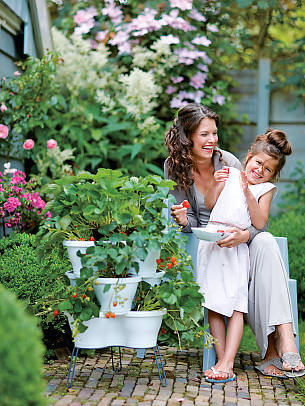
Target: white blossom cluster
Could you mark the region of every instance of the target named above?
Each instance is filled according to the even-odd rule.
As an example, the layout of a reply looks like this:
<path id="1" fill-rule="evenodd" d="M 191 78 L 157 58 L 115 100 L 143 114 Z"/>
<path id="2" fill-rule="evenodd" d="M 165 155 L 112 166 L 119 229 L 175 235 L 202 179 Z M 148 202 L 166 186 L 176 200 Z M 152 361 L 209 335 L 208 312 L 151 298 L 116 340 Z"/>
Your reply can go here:
<path id="1" fill-rule="evenodd" d="M 144 72 L 138 68 L 134 68 L 129 74 L 121 75 L 119 77 L 119 81 L 122 83 L 125 96 L 119 101 L 126 109 L 130 113 L 136 118 L 140 118 L 141 115 L 146 114 L 154 108 L 157 104 L 156 99 L 162 90 L 160 86 L 156 85 L 154 80 L 154 76 L 152 72 Z"/>
<path id="2" fill-rule="evenodd" d="M 104 44 L 100 43 L 96 49 L 92 49 L 89 41 L 85 40 L 80 36 L 72 35 L 70 40 L 67 38 L 55 28 L 52 28 L 52 34 L 55 48 L 64 60 L 63 64 L 58 67 L 58 79 L 61 83 L 65 84 L 72 93 L 77 93 L 82 89 L 92 89 L 93 92 L 97 88 L 103 88 L 107 85 L 108 76 L 112 74 L 103 70 L 108 61 L 108 52 Z"/>

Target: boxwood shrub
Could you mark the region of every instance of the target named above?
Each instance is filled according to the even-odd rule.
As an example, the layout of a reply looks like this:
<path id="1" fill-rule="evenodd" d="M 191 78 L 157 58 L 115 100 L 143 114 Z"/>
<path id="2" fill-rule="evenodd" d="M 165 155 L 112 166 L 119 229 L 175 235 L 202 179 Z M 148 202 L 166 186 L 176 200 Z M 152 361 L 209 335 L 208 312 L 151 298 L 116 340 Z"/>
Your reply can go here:
<path id="1" fill-rule="evenodd" d="M 16 295 L 18 299 L 24 300 L 27 311 L 33 314 L 39 313 L 42 308 L 36 303 L 52 292 L 61 278 L 65 278 L 64 273 L 71 270 L 71 265 L 67 257 L 61 258 L 55 249 L 51 254 L 46 255 L 41 261 L 38 260 L 36 235 L 12 233 L 11 236 L 0 239 L 0 283 Z M 41 326 L 43 331 L 45 345 L 48 349 L 66 346 L 71 343 L 70 331 L 66 323 L 66 318 L 62 315 L 60 315 L 51 320 L 45 316 L 40 317 Z"/>
<path id="2" fill-rule="evenodd" d="M 3 406 L 22 406 L 26 405 L 37 406 L 42 406 L 46 405 L 46 399 L 42 396 L 45 386 L 42 377 L 42 364 L 43 346 L 41 342 L 41 333 L 34 318 L 26 313 L 21 303 L 18 303 L 13 294 L 0 285 L 0 358 L 1 362 L 0 375 L 0 404 Z"/>
<path id="3" fill-rule="evenodd" d="M 290 277 L 297 280 L 298 300 L 298 305 L 299 313 L 304 320 L 305 318 L 305 217 L 302 213 L 293 211 L 287 211 L 287 212 L 276 217 L 270 219 L 270 224 L 269 231 L 275 236 L 282 236 L 288 238 L 289 265 Z"/>

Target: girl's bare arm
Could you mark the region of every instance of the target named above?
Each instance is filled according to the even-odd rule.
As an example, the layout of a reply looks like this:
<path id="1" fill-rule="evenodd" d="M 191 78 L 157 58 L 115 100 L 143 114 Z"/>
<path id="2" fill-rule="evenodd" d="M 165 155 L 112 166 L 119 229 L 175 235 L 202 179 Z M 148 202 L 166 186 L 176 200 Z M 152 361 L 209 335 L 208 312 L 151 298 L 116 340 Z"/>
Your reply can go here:
<path id="1" fill-rule="evenodd" d="M 244 192 L 247 202 L 251 219 L 252 224 L 258 229 L 262 229 L 267 222 L 274 189 L 270 190 L 259 198 L 258 203 L 252 193 L 248 187 L 248 182 L 247 182 L 245 173 L 242 170 L 241 174 L 241 178 L 242 188 Z"/>

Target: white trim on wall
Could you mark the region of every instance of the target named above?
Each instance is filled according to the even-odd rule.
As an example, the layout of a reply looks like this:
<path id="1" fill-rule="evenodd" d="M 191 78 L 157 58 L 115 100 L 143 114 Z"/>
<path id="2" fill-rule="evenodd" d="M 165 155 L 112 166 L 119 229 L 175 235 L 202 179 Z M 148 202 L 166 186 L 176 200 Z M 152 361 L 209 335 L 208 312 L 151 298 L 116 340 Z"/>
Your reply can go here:
<path id="1" fill-rule="evenodd" d="M 21 29 L 22 21 L 15 13 L 0 0 L 0 30 L 3 28 L 11 34 L 13 35 L 17 35 L 17 34 L 20 30 Z"/>

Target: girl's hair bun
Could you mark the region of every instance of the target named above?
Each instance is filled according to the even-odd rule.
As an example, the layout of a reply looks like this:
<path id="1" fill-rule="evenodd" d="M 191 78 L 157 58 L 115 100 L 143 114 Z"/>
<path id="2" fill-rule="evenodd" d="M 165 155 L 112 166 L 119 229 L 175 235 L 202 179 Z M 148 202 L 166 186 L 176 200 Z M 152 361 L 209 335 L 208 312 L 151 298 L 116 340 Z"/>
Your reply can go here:
<path id="1" fill-rule="evenodd" d="M 290 143 L 287 139 L 286 135 L 283 131 L 275 129 L 271 128 L 267 129 L 264 135 L 265 141 L 270 144 L 274 145 L 277 149 L 278 148 L 281 153 L 285 155 L 290 155 L 292 152 L 292 148 Z"/>

